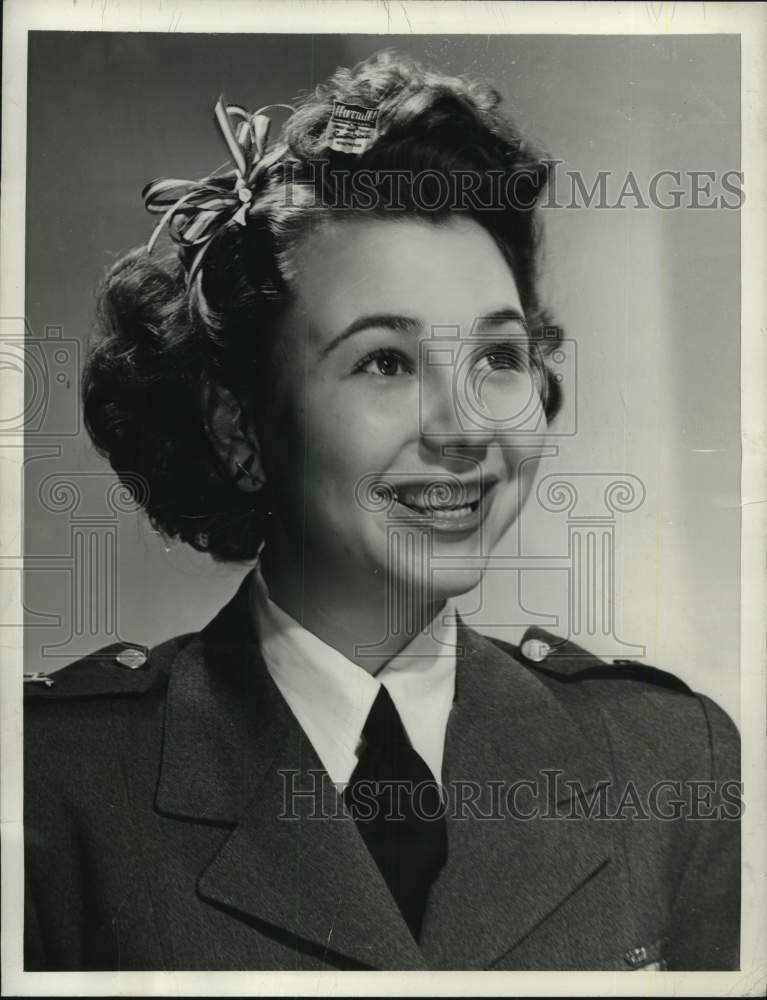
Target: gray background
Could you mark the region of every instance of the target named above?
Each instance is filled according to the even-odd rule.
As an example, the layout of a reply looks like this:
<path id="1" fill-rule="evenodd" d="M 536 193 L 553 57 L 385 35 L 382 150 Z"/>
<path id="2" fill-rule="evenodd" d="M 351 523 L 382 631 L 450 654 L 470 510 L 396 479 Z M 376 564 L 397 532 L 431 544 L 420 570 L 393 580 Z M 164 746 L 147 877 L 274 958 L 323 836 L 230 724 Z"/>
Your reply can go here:
<path id="1" fill-rule="evenodd" d="M 439 70 L 487 76 L 500 89 L 523 131 L 563 164 L 557 171 L 579 170 L 590 185 L 598 170 L 612 171 L 618 191 L 628 169 L 644 184 L 659 170 L 738 170 L 740 159 L 740 90 L 738 36 L 290 36 L 48 33 L 29 35 L 27 227 L 28 421 L 25 492 L 25 670 L 52 670 L 118 637 L 147 644 L 202 626 L 234 589 L 245 568 L 223 566 L 161 538 L 110 488 L 115 480 L 78 426 L 79 352 L 92 324 L 95 288 L 106 266 L 123 250 L 146 240 L 153 224 L 139 201 L 142 185 L 159 176 L 198 177 L 224 161 L 226 154 L 211 116 L 218 94 L 250 108 L 290 99 L 344 66 L 388 44 L 432 63 Z M 562 426 L 578 432 L 554 437 L 540 477 L 557 474 L 578 486 L 578 508 L 569 512 L 546 510 L 535 497 L 499 551 L 528 558 L 525 573 L 503 566 L 489 573 L 481 592 L 461 600 L 474 625 L 514 642 L 532 620 L 564 635 L 572 630 L 572 541 L 584 513 L 615 534 L 614 580 L 598 599 L 615 615 L 611 636 L 579 634 L 578 641 L 608 658 L 637 655 L 674 672 L 719 701 L 737 720 L 739 695 L 740 438 L 739 433 L 739 212 L 722 210 L 546 209 L 545 292 L 578 352 Z M 628 474 L 644 484 L 644 501 L 630 513 L 604 513 L 604 485 Z"/>

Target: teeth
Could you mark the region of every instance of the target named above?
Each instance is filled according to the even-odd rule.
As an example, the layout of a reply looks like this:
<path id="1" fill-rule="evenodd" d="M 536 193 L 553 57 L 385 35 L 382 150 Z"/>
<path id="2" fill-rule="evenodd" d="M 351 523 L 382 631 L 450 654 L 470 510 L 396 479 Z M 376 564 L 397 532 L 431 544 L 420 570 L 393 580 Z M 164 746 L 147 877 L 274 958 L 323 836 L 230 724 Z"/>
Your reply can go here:
<path id="1" fill-rule="evenodd" d="M 455 507 L 425 507 L 410 503 L 403 503 L 417 512 L 421 514 L 432 514 L 444 518 L 452 518 L 457 519 L 475 511 L 479 504 L 478 500 L 471 503 Z"/>
<path id="2" fill-rule="evenodd" d="M 473 505 L 467 505 L 457 508 L 443 509 L 437 508 L 433 509 L 432 514 L 442 520 L 459 520 L 473 512 L 475 508 Z"/>

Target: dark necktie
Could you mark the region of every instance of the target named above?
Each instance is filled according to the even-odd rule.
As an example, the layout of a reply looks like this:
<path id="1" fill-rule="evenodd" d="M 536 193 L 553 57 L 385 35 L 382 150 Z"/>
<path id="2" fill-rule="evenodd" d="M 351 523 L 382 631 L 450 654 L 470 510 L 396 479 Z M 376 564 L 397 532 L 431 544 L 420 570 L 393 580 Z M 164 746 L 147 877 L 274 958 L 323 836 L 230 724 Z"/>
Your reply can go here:
<path id="1" fill-rule="evenodd" d="M 372 856 L 376 862 L 415 939 L 419 937 L 428 891 L 447 858 L 447 829 L 440 789 L 427 765 L 411 745 L 396 708 L 385 686 L 381 685 L 362 732 L 363 744 L 358 763 L 344 792 L 344 799 Z"/>

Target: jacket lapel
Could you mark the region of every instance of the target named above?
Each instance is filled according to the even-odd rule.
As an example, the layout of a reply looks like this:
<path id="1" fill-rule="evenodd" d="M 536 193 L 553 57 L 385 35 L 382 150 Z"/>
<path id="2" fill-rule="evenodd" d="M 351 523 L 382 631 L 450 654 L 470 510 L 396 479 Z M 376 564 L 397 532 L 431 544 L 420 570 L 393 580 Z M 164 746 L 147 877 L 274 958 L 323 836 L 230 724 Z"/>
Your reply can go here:
<path id="1" fill-rule="evenodd" d="M 425 962 L 352 820 L 342 811 L 338 795 L 312 747 L 265 668 L 252 627 L 246 580 L 235 598 L 203 633 L 185 648 L 174 663 L 169 683 L 162 763 L 156 801 L 158 812 L 181 819 L 232 826 L 234 830 L 198 878 L 198 891 L 205 900 L 265 929 L 282 941 L 339 965 L 384 969 L 426 969 Z"/>
<path id="2" fill-rule="evenodd" d="M 443 777 L 450 796 L 448 863 L 432 889 L 420 947 L 431 968 L 483 969 L 512 948 L 609 860 L 610 836 L 606 822 L 558 818 L 551 814 L 568 815 L 572 793 L 565 783 L 569 779 L 585 792 L 609 776 L 608 767 L 543 682 L 487 638 L 460 625 L 455 698 L 447 730 Z M 507 793 L 519 781 L 518 792 L 509 809 Z"/>

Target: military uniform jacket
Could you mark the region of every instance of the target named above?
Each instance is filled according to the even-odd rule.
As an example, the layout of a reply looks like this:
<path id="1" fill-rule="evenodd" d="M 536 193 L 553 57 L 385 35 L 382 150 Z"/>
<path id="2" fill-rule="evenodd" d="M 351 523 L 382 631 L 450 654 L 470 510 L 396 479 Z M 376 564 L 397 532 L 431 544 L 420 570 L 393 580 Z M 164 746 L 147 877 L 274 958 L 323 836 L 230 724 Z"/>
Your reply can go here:
<path id="1" fill-rule="evenodd" d="M 530 970 L 737 969 L 739 914 L 738 740 L 734 725 L 718 707 L 669 675 L 638 666 L 608 666 L 575 646 L 535 629 L 527 634 L 551 645 L 549 656 L 534 664 L 518 650 L 459 624 L 456 693 L 447 728 L 443 780 L 448 793 L 448 860 L 430 893 L 420 943 L 415 943 L 349 813 L 263 664 L 243 589 L 203 632 L 164 642 L 137 668 L 119 643 L 56 673 L 54 686 L 27 684 L 25 707 L 26 970 Z"/>

